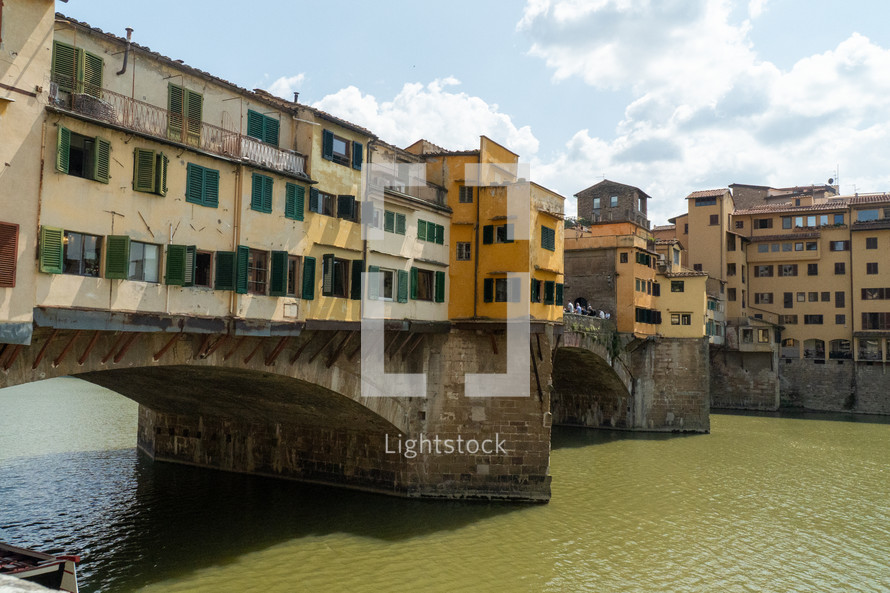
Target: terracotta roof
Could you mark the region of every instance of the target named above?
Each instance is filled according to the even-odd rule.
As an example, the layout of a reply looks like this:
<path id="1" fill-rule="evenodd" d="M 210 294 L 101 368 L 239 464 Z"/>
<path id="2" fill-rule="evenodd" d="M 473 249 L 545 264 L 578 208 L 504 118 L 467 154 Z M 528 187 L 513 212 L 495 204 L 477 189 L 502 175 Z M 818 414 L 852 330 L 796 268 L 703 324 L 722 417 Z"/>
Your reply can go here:
<path id="1" fill-rule="evenodd" d="M 677 229 L 675 224 L 671 224 L 669 225 L 658 225 L 654 226 L 651 230 L 654 232 L 659 231 L 666 231 L 673 230 Z"/>
<path id="2" fill-rule="evenodd" d="M 752 242 L 779 241 L 785 241 L 803 239 L 819 238 L 822 234 L 816 230 L 812 232 L 798 232 L 781 235 L 768 235 L 752 237 L 748 238 Z"/>
<path id="3" fill-rule="evenodd" d="M 667 272 L 663 274 L 666 277 L 671 278 L 694 277 L 708 276 L 708 272 L 703 271 L 686 270 L 688 271 L 672 272 Z"/>
<path id="4" fill-rule="evenodd" d="M 662 245 L 675 244 L 679 243 L 678 239 L 672 238 L 670 239 L 656 239 L 656 245 Z"/>
<path id="5" fill-rule="evenodd" d="M 882 193 L 884 194 L 858 195 L 848 198 L 848 203 L 852 205 L 869 204 L 890 202 L 890 194 Z"/>
<path id="6" fill-rule="evenodd" d="M 780 213 L 799 213 L 828 210 L 837 210 L 846 209 L 847 205 L 845 201 L 841 199 L 833 199 L 826 202 L 815 204 L 808 206 L 794 206 L 790 203 L 774 204 L 767 204 L 740 210 L 735 210 L 732 214 L 737 215 Z"/>
<path id="7" fill-rule="evenodd" d="M 701 190 L 693 192 L 688 195 L 686 199 L 691 199 L 705 197 L 718 197 L 722 196 L 729 191 L 727 188 L 720 188 L 722 189 Z"/>

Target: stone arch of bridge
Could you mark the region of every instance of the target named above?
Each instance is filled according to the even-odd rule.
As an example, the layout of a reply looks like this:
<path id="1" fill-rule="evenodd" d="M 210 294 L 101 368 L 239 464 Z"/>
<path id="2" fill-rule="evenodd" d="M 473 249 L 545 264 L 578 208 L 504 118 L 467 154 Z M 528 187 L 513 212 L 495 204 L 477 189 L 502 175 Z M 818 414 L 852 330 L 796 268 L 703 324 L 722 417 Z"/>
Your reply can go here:
<path id="1" fill-rule="evenodd" d="M 551 408 L 554 425 L 578 426 L 612 428 L 632 428 L 633 398 L 633 378 L 622 362 L 609 356 L 604 346 L 584 344 L 582 339 L 577 345 L 560 347 L 555 350 L 553 361 Z"/>

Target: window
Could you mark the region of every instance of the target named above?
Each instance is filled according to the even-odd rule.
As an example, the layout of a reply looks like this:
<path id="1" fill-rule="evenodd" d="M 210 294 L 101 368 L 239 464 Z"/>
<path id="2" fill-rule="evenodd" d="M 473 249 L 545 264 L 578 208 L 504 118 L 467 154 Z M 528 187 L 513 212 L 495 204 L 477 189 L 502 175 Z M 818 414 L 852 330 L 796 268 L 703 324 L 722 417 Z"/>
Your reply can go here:
<path id="1" fill-rule="evenodd" d="M 713 214 L 709 216 L 709 225 L 711 226 L 715 226 L 719 224 L 719 215 L 717 214 Z"/>
<path id="2" fill-rule="evenodd" d="M 758 253 L 768 253 L 769 251 L 769 245 L 765 243 L 761 243 L 759 244 L 758 245 Z"/>
<path id="3" fill-rule="evenodd" d="M 684 281 L 680 281 L 672 280 L 671 283 L 671 292 L 684 292 L 685 288 L 685 284 Z"/>
<path id="4" fill-rule="evenodd" d="M 773 304 L 773 293 L 755 293 L 754 298 L 755 296 L 755 304 Z"/>
<path id="5" fill-rule="evenodd" d="M 744 220 L 736 220 L 735 223 L 735 228 L 738 229 L 744 229 Z"/>
<path id="6" fill-rule="evenodd" d="M 763 328 L 759 328 L 757 334 L 758 332 L 758 343 L 769 343 L 769 329 Z"/>
<path id="7" fill-rule="evenodd" d="M 815 291 L 812 291 L 808 292 L 808 301 L 811 302 L 818 302 L 819 298 L 819 293 Z"/>
<path id="8" fill-rule="evenodd" d="M 434 281 L 437 275 L 432 271 L 411 267 L 411 298 L 416 300 L 429 301 L 434 301 Z M 444 273 L 441 273 L 442 288 L 440 289 L 444 296 Z"/>
<path id="9" fill-rule="evenodd" d="M 882 360 L 882 349 L 881 340 L 875 339 L 869 339 L 859 338 L 859 347 L 858 358 L 861 360 Z"/>
<path id="10" fill-rule="evenodd" d="M 753 329 L 749 328 L 742 328 L 742 342 L 747 343 L 753 343 Z"/>
<path id="11" fill-rule="evenodd" d="M 804 325 L 819 325 L 823 324 L 823 315 L 804 315 Z"/>
<path id="12" fill-rule="evenodd" d="M 428 221 L 418 220 L 418 239 L 439 244 L 444 244 L 444 226 L 433 223 Z"/>
<path id="13" fill-rule="evenodd" d="M 295 297 L 298 296 L 297 290 L 300 285 L 300 256 L 287 255 L 286 280 L 285 296 Z"/>
<path id="14" fill-rule="evenodd" d="M 794 293 L 790 292 L 783 292 L 783 308 L 793 308 Z"/>
<path id="15" fill-rule="evenodd" d="M 619 262 L 622 263 L 628 263 L 629 258 L 628 257 L 628 253 L 626 252 L 621 252 L 619 255 Z"/>
<path id="16" fill-rule="evenodd" d="M 457 252 L 456 259 L 459 261 L 471 261 L 471 242 L 457 242 Z"/>
<path id="17" fill-rule="evenodd" d="M 874 312 L 872 313 L 862 313 L 862 330 L 890 330 L 890 313 L 882 312 Z"/>
<path id="18" fill-rule="evenodd" d="M 737 297 L 736 288 L 728 288 L 727 291 L 727 297 L 728 301 L 732 301 L 733 302 L 737 300 Z"/>
<path id="19" fill-rule="evenodd" d="M 879 210 L 875 209 L 871 209 L 867 210 L 863 210 L 857 211 L 857 222 L 864 222 L 869 221 L 878 220 L 880 215 Z"/>
<path id="20" fill-rule="evenodd" d="M 384 211 L 384 231 L 398 234 L 405 235 L 406 223 L 406 218 L 405 214 L 393 212 L 394 211 Z"/>
<path id="21" fill-rule="evenodd" d="M 772 277 L 774 269 L 772 265 L 758 265 L 754 267 L 754 277 Z"/>
<path id="22" fill-rule="evenodd" d="M 530 284 L 530 289 L 531 294 L 530 299 L 532 303 L 542 303 L 543 284 L 544 283 L 540 280 L 532 278 Z"/>
<path id="23" fill-rule="evenodd" d="M 782 243 L 782 251 L 785 252 L 791 252 L 793 249 L 793 244 L 791 243 Z"/>
<path id="24" fill-rule="evenodd" d="M 736 274 L 736 264 L 734 263 L 730 263 L 728 264 L 727 265 L 727 276 L 735 276 Z"/>
<path id="25" fill-rule="evenodd" d="M 798 322 L 798 315 L 779 315 L 779 324 L 784 325 L 796 325 Z"/>
<path id="26" fill-rule="evenodd" d="M 681 325 L 685 325 L 687 326 L 691 325 L 691 314 L 687 313 L 683 313 L 682 315 L 681 313 Z"/>
<path id="27" fill-rule="evenodd" d="M 782 277 L 790 277 L 798 275 L 798 264 L 783 264 L 779 266 L 779 275 Z"/>
<path id="28" fill-rule="evenodd" d="M 878 263 L 876 262 L 867 262 L 866 265 L 866 273 L 870 275 L 878 274 Z"/>
<path id="29" fill-rule="evenodd" d="M 368 266 L 369 276 L 368 282 L 369 288 L 369 293 L 368 298 L 372 300 L 380 300 L 391 301 L 395 299 L 396 279 L 396 271 L 391 269 L 379 268 L 376 266 Z"/>
<path id="30" fill-rule="evenodd" d="M 688 234 L 688 223 L 684 223 L 684 234 Z"/>
<path id="31" fill-rule="evenodd" d="M 351 195 L 337 195 L 337 217 L 341 219 L 352 221 L 357 221 L 357 212 L 358 210 L 356 206 L 355 196 Z"/>
<path id="32" fill-rule="evenodd" d="M 494 302 L 519 302 L 519 278 L 497 278 L 495 279 L 486 279 L 487 282 L 493 280 Z"/>
<path id="33" fill-rule="evenodd" d="M 835 226 L 836 225 L 843 225 L 844 223 L 844 215 L 842 214 L 834 214 L 834 218 L 833 216 Z"/>
<path id="34" fill-rule="evenodd" d="M 104 65 L 103 59 L 97 55 L 61 42 L 55 41 L 53 45 L 52 62 L 52 80 L 58 84 L 60 90 L 80 94 L 87 94 L 97 97 L 101 95 Z"/>
<path id="35" fill-rule="evenodd" d="M 195 204 L 216 208 L 218 205 L 219 181 L 219 171 L 203 167 L 192 163 L 188 163 L 187 168 L 186 193 L 186 201 Z"/>
<path id="36" fill-rule="evenodd" d="M 601 206 L 601 199 L 597 197 L 593 199 L 593 209 L 595 210 L 599 210 Z"/>
<path id="37" fill-rule="evenodd" d="M 638 211 L 642 213 L 643 212 L 645 212 L 645 201 L 643 197 L 639 197 L 638 200 Z"/>
<path id="38" fill-rule="evenodd" d="M 463 186 L 463 185 L 459 187 L 459 203 L 473 203 L 474 199 L 474 187 L 470 186 Z"/>
<path id="39" fill-rule="evenodd" d="M 753 223 L 754 229 L 771 229 L 773 226 L 773 220 L 770 218 L 765 218 L 761 219 L 754 219 Z"/>
<path id="40" fill-rule="evenodd" d="M 134 163 L 133 190 L 156 194 L 166 196 L 167 187 L 166 183 L 167 177 L 167 169 L 169 160 L 163 153 L 144 149 L 134 148 Z"/>
<path id="41" fill-rule="evenodd" d="M 360 170 L 362 166 L 363 158 L 363 147 L 361 143 L 353 141 L 353 142 L 335 135 L 329 130 L 324 130 L 322 141 L 322 156 L 323 158 L 345 166 L 351 166 L 355 169 Z"/>
<path id="42" fill-rule="evenodd" d="M 804 243 L 802 242 L 795 242 L 794 245 L 794 251 L 798 252 L 799 251 L 803 251 L 804 249 Z"/>
<path id="43" fill-rule="evenodd" d="M 273 178 L 262 174 L 253 173 L 252 178 L 251 209 L 259 212 L 268 213 L 272 213 L 272 204 Z"/>
<path id="44" fill-rule="evenodd" d="M 771 249 L 771 252 L 779 252 L 780 250 L 780 244 L 774 243 L 770 245 Z"/>
<path id="45" fill-rule="evenodd" d="M 614 208 L 618 206 L 618 196 L 611 196 L 610 199 L 610 207 Z"/>
<path id="46" fill-rule="evenodd" d="M 252 137 L 277 147 L 279 143 L 279 130 L 280 124 L 278 119 L 269 116 L 249 109 L 247 120 L 247 136 Z"/>
<path id="47" fill-rule="evenodd" d="M 782 217 L 782 228 L 787 230 L 793 228 L 793 218 L 788 216 L 784 216 L 786 217 Z"/>
<path id="48" fill-rule="evenodd" d="M 287 181 L 285 191 L 285 217 L 292 220 L 300 221 L 304 220 L 305 200 L 305 187 L 288 182 Z"/>
<path id="49" fill-rule="evenodd" d="M 485 225 L 483 228 L 483 244 L 502 243 L 509 243 L 513 242 L 514 230 L 513 224 L 505 224 L 503 225 Z"/>
<path id="50" fill-rule="evenodd" d="M 831 293 L 828 291 L 824 291 L 820 293 L 821 301 L 824 302 L 830 302 L 831 298 Z"/>
<path id="51" fill-rule="evenodd" d="M 835 291 L 835 308 L 845 308 L 845 292 L 841 291 Z"/>
<path id="52" fill-rule="evenodd" d="M 877 249 L 878 247 L 878 238 L 876 237 L 867 237 L 866 240 L 866 249 Z"/>
<path id="53" fill-rule="evenodd" d="M 818 274 L 818 263 L 809 263 L 811 264 L 807 264 L 807 275 L 810 276 L 817 276 Z"/>
<path id="54" fill-rule="evenodd" d="M 702 271 L 702 264 L 698 263 L 693 265 L 693 270 L 696 271 Z"/>
<path id="55" fill-rule="evenodd" d="M 322 292 L 323 296 L 330 296 L 344 298 L 349 297 L 348 286 L 350 261 L 345 259 L 337 258 L 332 254 L 324 254 L 322 269 L 323 283 Z"/>
<path id="56" fill-rule="evenodd" d="M 736 235 L 729 233 L 727 233 L 727 251 L 736 251 Z"/>
<path id="57" fill-rule="evenodd" d="M 704 197 L 700 198 L 695 198 L 695 206 L 698 207 L 707 206 L 711 206 L 716 205 L 716 197 Z"/>
<path id="58" fill-rule="evenodd" d="M 269 256 L 268 252 L 254 249 L 250 249 L 248 256 L 247 275 L 248 273 L 248 292 L 252 294 L 264 295 L 267 294 L 267 289 L 269 262 Z"/>
<path id="59" fill-rule="evenodd" d="M 848 251 L 850 246 L 848 239 L 847 241 L 831 241 L 829 245 L 830 247 L 830 251 Z"/>
<path id="60" fill-rule="evenodd" d="M 643 265 L 647 267 L 652 267 L 652 257 L 650 254 L 641 252 L 636 252 L 635 257 L 637 264 Z"/>
<path id="61" fill-rule="evenodd" d="M 0 222 L 0 287 L 5 288 L 15 288 L 18 245 L 18 237 L 19 225 L 5 222 Z"/>
<path id="62" fill-rule="evenodd" d="M 167 137 L 172 140 L 196 145 L 200 145 L 203 110 L 203 96 L 198 93 L 174 84 L 168 84 L 168 118 Z"/>
<path id="63" fill-rule="evenodd" d="M 635 320 L 637 323 L 650 324 L 659 324 L 662 322 L 661 317 L 661 312 L 656 310 L 640 308 L 638 307 L 635 311 Z M 681 315 L 681 324 L 682 322 L 682 313 Z"/>
<path id="64" fill-rule="evenodd" d="M 133 241 L 129 241 L 129 265 L 127 279 L 130 280 L 159 283 L 160 248 L 158 245 Z M 111 252 L 111 243 L 109 242 L 108 256 Z"/>
<path id="65" fill-rule="evenodd" d="M 204 251 L 195 251 L 194 264 L 193 282 L 195 286 L 210 288 L 212 285 L 211 271 L 212 267 L 212 252 Z"/>
<path id="66" fill-rule="evenodd" d="M 845 273 L 845 262 L 836 262 L 834 266 L 835 275 L 844 275 Z"/>
<path id="67" fill-rule="evenodd" d="M 64 231 L 64 236 L 62 240 L 63 250 L 63 268 L 62 273 L 66 274 L 95 277 L 99 276 L 102 237 L 68 231 Z"/>
<path id="68" fill-rule="evenodd" d="M 57 141 L 57 147 L 56 170 L 69 175 L 93 180 L 105 183 L 109 183 L 110 173 L 110 158 L 111 146 L 109 142 L 99 137 L 89 137 L 74 133 L 63 126 L 59 126 Z"/>
<path id="69" fill-rule="evenodd" d="M 543 249 L 546 249 L 551 251 L 555 251 L 555 229 L 550 228 L 542 225 L 541 230 L 542 233 L 541 238 L 541 245 Z"/>
<path id="70" fill-rule="evenodd" d="M 806 302 L 806 293 L 804 292 L 797 292 L 796 295 L 796 300 L 799 302 Z"/>
<path id="71" fill-rule="evenodd" d="M 310 188 L 310 198 L 309 211 L 314 212 L 328 216 L 334 216 L 334 205 L 335 201 L 333 195 L 328 193 L 322 192 L 315 188 Z"/>

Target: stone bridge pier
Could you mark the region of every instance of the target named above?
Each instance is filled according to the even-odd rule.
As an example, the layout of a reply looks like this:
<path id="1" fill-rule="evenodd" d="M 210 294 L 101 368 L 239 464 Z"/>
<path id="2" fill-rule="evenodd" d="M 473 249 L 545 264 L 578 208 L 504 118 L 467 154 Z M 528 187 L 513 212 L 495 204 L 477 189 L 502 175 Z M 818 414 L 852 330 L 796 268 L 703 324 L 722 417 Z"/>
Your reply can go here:
<path id="1" fill-rule="evenodd" d="M 564 320 L 564 334 L 558 338 L 553 358 L 553 381 L 552 404 L 553 424 L 631 430 L 671 432 L 708 432 L 710 407 L 709 350 L 707 339 L 688 339 L 653 337 L 641 340 L 631 335 L 617 333 L 613 324 L 607 320 L 567 314 Z"/>
<path id="2" fill-rule="evenodd" d="M 470 398 L 464 395 L 465 373 L 506 373 L 506 338 L 503 323 L 447 324 L 387 322 L 384 359 L 386 372 L 427 373 L 427 392 L 416 397 L 361 397 L 359 324 L 315 322 L 247 326 L 236 319 L 206 320 L 103 312 L 35 310 L 35 331 L 30 345 L 0 345 L 0 388 L 68 374 L 111 389 L 139 403 L 138 447 L 154 459 L 217 469 L 295 479 L 411 497 L 549 501 L 550 403 L 551 354 L 559 326 L 533 323 L 531 339 L 530 397 Z"/>

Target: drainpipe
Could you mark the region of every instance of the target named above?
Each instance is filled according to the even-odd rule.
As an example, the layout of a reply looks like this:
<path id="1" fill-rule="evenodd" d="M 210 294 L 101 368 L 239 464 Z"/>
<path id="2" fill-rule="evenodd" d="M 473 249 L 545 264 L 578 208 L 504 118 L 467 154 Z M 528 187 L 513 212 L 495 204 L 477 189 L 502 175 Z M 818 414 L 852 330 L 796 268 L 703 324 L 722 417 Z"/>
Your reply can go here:
<path id="1" fill-rule="evenodd" d="M 475 320 L 478 316 L 477 308 L 478 300 L 478 279 L 480 252 L 479 245 L 479 236 L 481 220 L 480 217 L 481 211 L 480 207 L 481 195 L 482 195 L 481 188 L 477 180 L 476 193 L 476 217 L 474 233 L 475 250 L 474 265 L 474 278 L 473 287 L 474 285 L 473 316 Z M 481 171 L 481 152 L 478 161 L 478 166 L 477 173 Z M 466 172 L 464 175 L 465 186 L 466 184 Z"/>
<path id="2" fill-rule="evenodd" d="M 127 68 L 128 56 L 130 49 L 131 43 L 131 39 L 133 28 L 127 26 L 126 31 L 126 36 L 127 44 L 126 44 L 123 62 L 122 68 L 117 74 L 118 76 L 122 75 L 126 72 Z"/>

